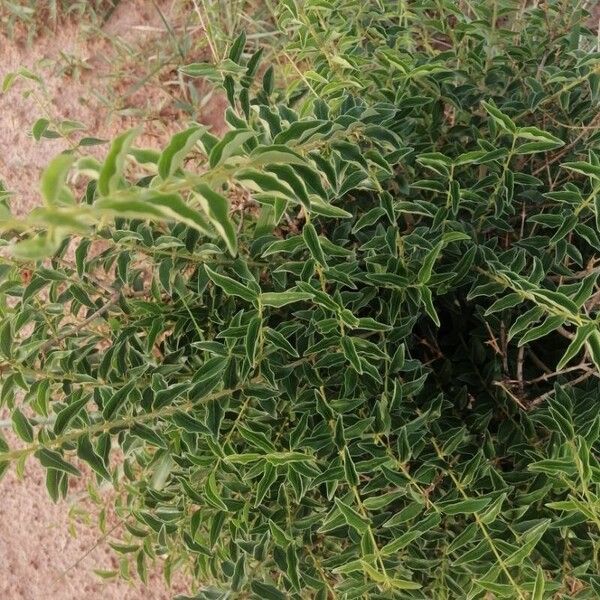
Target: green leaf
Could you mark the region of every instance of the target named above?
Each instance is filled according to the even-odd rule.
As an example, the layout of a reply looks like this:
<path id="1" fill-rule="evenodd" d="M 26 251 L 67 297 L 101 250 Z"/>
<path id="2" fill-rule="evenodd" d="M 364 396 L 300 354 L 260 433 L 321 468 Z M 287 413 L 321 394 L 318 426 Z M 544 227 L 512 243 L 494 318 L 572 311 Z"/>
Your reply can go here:
<path id="1" fill-rule="evenodd" d="M 197 212 L 184 202 L 182 198 L 177 194 L 162 194 L 150 192 L 141 197 L 141 201 L 150 205 L 154 208 L 158 209 L 164 218 L 171 219 L 185 224 L 203 233 L 207 231 L 206 223 Z"/>
<path id="2" fill-rule="evenodd" d="M 597 370 L 600 371 L 600 333 L 596 327 L 593 330 L 587 338 L 586 343 L 591 357 Z"/>
<path id="3" fill-rule="evenodd" d="M 421 153 L 417 158 L 417 162 L 439 174 L 440 176 L 445 177 L 449 176 L 450 168 L 452 165 L 452 160 L 447 156 L 439 152 Z"/>
<path id="4" fill-rule="evenodd" d="M 236 130 L 226 133 L 222 140 L 216 144 L 209 154 L 209 165 L 212 169 L 221 164 L 240 150 L 243 144 L 255 136 L 255 132 L 246 128 L 241 130 Z"/>
<path id="5" fill-rule="evenodd" d="M 254 302 L 258 299 L 259 295 L 257 294 L 248 287 L 230 277 L 217 273 L 207 266 L 205 266 L 206 271 L 211 281 L 222 289 L 228 296 L 237 296 L 249 302 Z"/>
<path id="6" fill-rule="evenodd" d="M 432 293 L 430 289 L 426 287 L 421 287 L 420 290 L 421 294 L 421 298 L 427 314 L 432 320 L 436 326 L 440 327 L 440 321 L 434 306 Z"/>
<path id="7" fill-rule="evenodd" d="M 264 306 L 269 306 L 277 308 L 280 308 L 287 305 L 298 302 L 312 299 L 312 295 L 306 292 L 294 291 L 288 291 L 286 292 L 267 292 L 260 294 L 259 299 L 260 303 Z"/>
<path id="8" fill-rule="evenodd" d="M 520 145 L 515 150 L 515 154 L 527 154 L 548 151 L 560 147 L 564 145 L 564 141 L 536 127 L 520 127 L 517 132 L 516 137 L 531 140 L 531 142 Z"/>
<path id="9" fill-rule="evenodd" d="M 572 340 L 556 367 L 557 371 L 561 370 L 579 353 L 589 336 L 592 334 L 596 327 L 594 323 L 590 323 L 580 327 L 578 327 Z"/>
<path id="10" fill-rule="evenodd" d="M 263 475 L 257 486 L 256 499 L 254 505 L 255 508 L 259 507 L 262 503 L 265 497 L 272 485 L 277 480 L 277 472 L 275 467 L 271 463 L 265 462 Z"/>
<path id="11" fill-rule="evenodd" d="M 345 357 L 352 366 L 359 374 L 363 374 L 363 369 L 361 361 L 356 349 L 354 342 L 352 338 L 344 336 L 340 339 L 340 343 Z"/>
<path id="12" fill-rule="evenodd" d="M 47 205 L 55 205 L 61 203 L 65 203 L 69 204 L 73 202 L 73 197 L 65 184 L 68 173 L 75 160 L 74 154 L 61 154 L 52 160 L 46 169 L 43 171 L 40 182 L 40 190 L 44 200 Z"/>
<path id="13" fill-rule="evenodd" d="M 311 223 L 306 223 L 303 228 L 302 233 L 304 241 L 312 257 L 323 267 L 327 267 L 327 262 L 316 230 Z"/>
<path id="14" fill-rule="evenodd" d="M 417 276 L 417 281 L 420 285 L 424 285 L 430 280 L 435 262 L 436 261 L 443 246 L 443 242 L 439 242 L 426 256 L 420 269 Z"/>
<path id="15" fill-rule="evenodd" d="M 379 221 L 381 217 L 385 215 L 386 211 L 381 207 L 375 207 L 360 217 L 355 224 L 352 230 L 352 233 L 356 233 L 365 228 L 373 225 Z"/>
<path id="16" fill-rule="evenodd" d="M 130 427 L 130 433 L 135 437 L 137 437 L 143 440 L 149 444 L 160 448 L 167 449 L 168 447 L 166 441 L 156 432 L 152 428 L 137 422 Z"/>
<path id="17" fill-rule="evenodd" d="M 201 421 L 183 412 L 175 412 L 172 418 L 174 423 L 185 431 L 192 433 L 210 434 L 210 431 L 206 425 Z"/>
<path id="18" fill-rule="evenodd" d="M 167 220 L 173 220 L 189 226 L 206 235 L 213 235 L 209 225 L 200 213 L 188 206 L 178 194 L 164 194 L 152 190 L 148 190 L 134 196 L 127 196 L 118 198 L 108 197 L 97 200 L 95 204 L 97 208 L 109 212 L 114 215 L 131 218 L 146 219 L 162 221 Z"/>
<path id="19" fill-rule="evenodd" d="M 152 149 L 131 147 L 129 150 L 129 154 L 140 164 L 152 164 L 157 165 L 161 157 L 161 153 L 157 151 Z"/>
<path id="20" fill-rule="evenodd" d="M 480 579 L 476 579 L 475 581 L 478 586 L 485 590 L 494 593 L 494 598 L 505 597 L 514 597 L 515 587 L 511 584 L 503 584 L 492 581 Z"/>
<path id="21" fill-rule="evenodd" d="M 343 453 L 343 458 L 344 474 L 346 482 L 351 486 L 359 486 L 359 479 L 354 462 L 347 447 L 345 447 Z"/>
<path id="22" fill-rule="evenodd" d="M 76 476 L 81 475 L 78 469 L 64 460 L 58 452 L 44 448 L 43 448 L 35 452 L 35 456 L 45 468 L 52 469 Z"/>
<path id="23" fill-rule="evenodd" d="M 32 134 L 35 140 L 39 142 L 42 137 L 53 138 L 57 138 L 61 136 L 58 132 L 48 129 L 50 124 L 49 120 L 45 118 L 39 118 L 34 124 L 32 128 Z"/>
<path id="24" fill-rule="evenodd" d="M 502 158 L 504 151 L 499 149 L 496 153 L 492 152 L 487 152 L 483 150 L 474 150 L 459 155 L 452 163 L 456 166 L 460 166 L 468 164 L 481 164 L 485 162 L 490 162 L 498 158 Z"/>
<path id="25" fill-rule="evenodd" d="M 486 316 L 517 306 L 523 302 L 522 298 L 517 292 L 512 292 L 496 301 L 486 310 L 485 314 Z"/>
<path id="26" fill-rule="evenodd" d="M 565 322 L 565 318 L 561 316 L 551 316 L 546 319 L 539 325 L 528 330 L 520 339 L 518 343 L 519 348 L 525 344 L 545 336 L 559 327 Z"/>
<path id="27" fill-rule="evenodd" d="M 259 346 L 260 337 L 260 333 L 262 325 L 262 319 L 259 317 L 253 317 L 249 323 L 245 340 L 245 346 L 246 356 L 251 366 L 254 367 L 256 363 L 256 357 Z"/>
<path id="28" fill-rule="evenodd" d="M 351 213 L 328 202 L 327 202 L 316 196 L 311 196 L 311 215 L 316 215 L 331 218 L 351 218 L 354 216 Z"/>
<path id="29" fill-rule="evenodd" d="M 301 588 L 300 572 L 297 552 L 294 544 L 288 544 L 286 551 L 286 559 L 287 567 L 286 572 L 294 590 L 299 592 Z"/>
<path id="30" fill-rule="evenodd" d="M 557 148 L 565 144 L 563 142 L 542 141 L 538 142 L 531 142 L 520 145 L 516 147 L 514 153 L 520 155 L 531 154 L 541 152 L 546 152 Z"/>
<path id="31" fill-rule="evenodd" d="M 384 508 L 390 504 L 404 495 L 403 492 L 398 491 L 396 492 L 390 492 L 377 496 L 373 496 L 365 499 L 363 502 L 364 507 L 369 510 L 380 510 Z M 389 520 L 395 519 L 398 515 L 395 515 Z M 422 509 L 422 505 L 419 511 L 419 513 Z"/>
<path id="32" fill-rule="evenodd" d="M 545 473 L 549 475 L 557 475 L 564 474 L 568 476 L 574 475 L 576 471 L 576 467 L 572 461 L 561 459 L 543 459 L 529 464 L 528 469 L 533 472 L 538 472 Z"/>
<path id="33" fill-rule="evenodd" d="M 174 135 L 165 149 L 161 153 L 157 164 L 159 174 L 162 179 L 166 179 L 175 173 L 181 166 L 185 157 L 191 150 L 206 130 L 203 126 L 192 126 L 186 130 Z"/>
<path id="34" fill-rule="evenodd" d="M 263 76 L 263 83 L 262 87 L 265 94 L 270 95 L 273 93 L 274 87 L 274 69 L 272 64 L 266 70 Z"/>
<path id="35" fill-rule="evenodd" d="M 384 523 L 383 527 L 389 528 L 390 527 L 396 527 L 417 517 L 424 510 L 424 506 L 418 502 L 414 502 L 409 504 L 404 508 L 394 515 Z"/>
<path id="36" fill-rule="evenodd" d="M 95 450 L 87 434 L 85 434 L 79 437 L 77 445 L 77 456 L 84 461 L 102 478 L 110 482 L 111 477 L 103 461 Z"/>
<path id="37" fill-rule="evenodd" d="M 284 593 L 279 591 L 273 586 L 260 581 L 252 580 L 251 585 L 252 591 L 257 595 L 257 599 L 264 600 L 288 600 L 288 596 Z"/>
<path id="38" fill-rule="evenodd" d="M 13 326 L 11 321 L 7 319 L 1 327 L 0 330 L 0 351 L 4 357 L 10 359 L 12 356 L 13 332 Z"/>
<path id="39" fill-rule="evenodd" d="M 543 600 L 544 598 L 545 584 L 544 573 L 541 567 L 538 564 L 536 572 L 536 577 L 534 585 L 532 592 L 531 600 Z"/>
<path id="40" fill-rule="evenodd" d="M 160 491 L 164 488 L 173 470 L 174 462 L 171 456 L 168 452 L 159 451 L 154 456 L 158 458 L 153 464 L 153 471 L 150 479 L 149 484 L 152 489 Z"/>
<path id="41" fill-rule="evenodd" d="M 239 553 L 241 554 L 236 562 L 231 580 L 231 589 L 234 591 L 239 592 L 243 586 L 246 580 L 246 557 L 244 553 Z"/>
<path id="42" fill-rule="evenodd" d="M 18 78 L 19 74 L 16 72 L 8 72 L 3 78 L 1 91 L 4 93 L 8 92 Z"/>
<path id="43" fill-rule="evenodd" d="M 545 142 L 552 142 L 559 145 L 564 145 L 564 141 L 557 137 L 551 134 L 536 127 L 532 126 L 526 127 L 520 127 L 517 132 L 516 137 L 518 138 L 522 138 L 534 141 Z"/>
<path id="44" fill-rule="evenodd" d="M 519 549 L 509 556 L 505 561 L 506 566 L 509 567 L 519 565 L 530 555 L 550 525 L 550 520 L 545 520 L 525 533 L 520 540 Z"/>
<path id="45" fill-rule="evenodd" d="M 207 479 L 205 488 L 204 489 L 204 494 L 206 499 L 209 504 L 215 508 L 226 511 L 228 510 L 227 506 L 222 499 L 216 482 L 215 473 L 211 472 Z"/>
<path id="46" fill-rule="evenodd" d="M 309 194 L 301 178 L 299 177 L 291 166 L 287 164 L 273 164 L 266 167 L 266 170 L 275 174 L 279 180 L 284 182 L 289 186 L 292 191 L 292 198 L 299 201 L 309 212 L 311 206 Z"/>
<path id="47" fill-rule="evenodd" d="M 291 463 L 298 463 L 313 462 L 314 458 L 310 455 L 299 452 L 272 452 L 261 457 L 277 467 L 284 465 L 288 465 Z"/>
<path id="48" fill-rule="evenodd" d="M 471 514 L 480 512 L 488 506 L 491 501 L 491 498 L 487 497 L 485 498 L 473 498 L 464 500 L 449 504 L 440 505 L 441 510 L 448 515 L 467 514 Z"/>
<path id="49" fill-rule="evenodd" d="M 562 163 L 561 166 L 566 169 L 588 176 L 599 181 L 600 181 L 600 166 L 588 163 L 581 161 L 576 162 L 570 162 Z"/>
<path id="50" fill-rule="evenodd" d="M 103 419 L 108 420 L 116 414 L 125 402 L 129 394 L 135 388 L 135 380 L 133 380 L 114 393 L 102 409 Z"/>
<path id="51" fill-rule="evenodd" d="M 590 462 L 591 450 L 590 446 L 584 437 L 580 436 L 577 436 L 577 456 L 579 463 L 578 467 L 580 478 L 584 484 L 588 484 L 592 477 L 591 460 Z"/>
<path id="52" fill-rule="evenodd" d="M 413 541 L 417 539 L 422 538 L 424 533 L 437 526 L 441 522 L 441 518 L 438 513 L 433 513 L 419 522 L 399 537 L 390 542 L 383 547 L 381 551 L 382 555 L 387 556 L 393 555 L 410 544 Z"/>
<path id="53" fill-rule="evenodd" d="M 369 521 L 358 513 L 357 511 L 337 498 L 335 498 L 335 505 L 344 518 L 346 524 L 356 530 L 359 534 L 363 534 L 369 530 Z"/>
<path id="54" fill-rule="evenodd" d="M 565 500 L 567 501 L 562 501 L 546 503 L 545 506 L 553 510 L 561 511 L 574 512 L 580 511 L 585 513 L 584 504 L 579 502 L 575 500 Z"/>
<path id="55" fill-rule="evenodd" d="M 266 339 L 270 343 L 279 350 L 287 353 L 294 357 L 298 358 L 299 356 L 297 351 L 283 335 L 279 332 L 275 330 L 269 328 L 265 328 L 264 331 Z"/>
<path id="56" fill-rule="evenodd" d="M 293 236 L 286 239 L 274 241 L 267 246 L 262 255 L 264 257 L 279 253 L 290 253 L 300 248 L 304 247 L 304 242 L 302 236 Z"/>
<path id="57" fill-rule="evenodd" d="M 235 178 L 244 186 L 253 191 L 272 197 L 280 198 L 286 200 L 296 201 L 296 197 L 292 189 L 286 183 L 282 181 L 276 176 L 272 174 L 263 172 L 256 169 L 247 168 L 239 170 L 235 173 Z"/>
<path id="58" fill-rule="evenodd" d="M 290 148 L 284 145 L 260 145 L 253 150 L 250 155 L 252 164 L 255 168 L 263 165 L 282 164 L 295 165 L 300 173 L 304 173 L 309 174 L 313 177 L 318 176 L 317 172 L 312 170 L 306 163 L 306 160 L 299 154 Z"/>
<path id="59" fill-rule="evenodd" d="M 527 329 L 530 325 L 538 320 L 544 313 L 544 311 L 541 307 L 535 306 L 518 317 L 513 324 L 510 329 L 507 336 L 509 341 L 518 334 Z"/>
<path id="60" fill-rule="evenodd" d="M 207 381 L 212 379 L 223 371 L 226 367 L 227 363 L 227 359 L 222 357 L 215 357 L 206 361 L 195 373 L 193 379 L 194 383 Z"/>
<path id="61" fill-rule="evenodd" d="M 139 129 L 132 129 L 118 136 L 113 142 L 100 172 L 97 185 L 97 189 L 101 196 L 106 196 L 113 193 L 119 188 L 126 158 L 134 139 L 139 134 Z"/>
<path id="62" fill-rule="evenodd" d="M 241 436 L 253 447 L 261 450 L 266 453 L 275 453 L 275 447 L 267 437 L 265 434 L 259 431 L 255 431 L 242 425 L 238 425 L 238 430 Z"/>
<path id="63" fill-rule="evenodd" d="M 399 590 L 414 590 L 419 589 L 423 586 L 420 583 L 394 577 L 390 578 L 389 577 L 384 580 L 393 588 Z"/>
<path id="64" fill-rule="evenodd" d="M 19 437 L 19 438 L 28 443 L 32 443 L 34 439 L 34 434 L 33 429 L 29 421 L 19 408 L 15 408 L 12 413 L 11 419 L 12 421 L 12 427 L 14 431 Z"/>
<path id="65" fill-rule="evenodd" d="M 246 34 L 243 30 L 233 43 L 228 55 L 228 58 L 234 62 L 238 63 L 242 55 L 246 42 Z"/>
<path id="66" fill-rule="evenodd" d="M 497 519 L 501 512 L 503 504 L 506 498 L 506 494 L 503 493 L 480 515 L 479 521 L 484 524 L 491 524 Z"/>
<path id="67" fill-rule="evenodd" d="M 217 68 L 214 63 L 204 62 L 206 63 L 192 63 L 179 68 L 182 73 L 190 77 L 215 78 L 219 77 L 219 72 Z"/>
<path id="68" fill-rule="evenodd" d="M 76 398 L 58 413 L 54 425 L 54 434 L 59 435 L 64 431 L 71 421 L 82 409 L 89 401 L 87 395 L 83 395 L 79 398 Z"/>
<path id="69" fill-rule="evenodd" d="M 518 133 L 517 127 L 510 117 L 501 111 L 496 107 L 489 103 L 484 101 L 482 105 L 486 111 L 498 126 L 505 131 L 514 134 Z"/>
<path id="70" fill-rule="evenodd" d="M 211 224 L 219 234 L 224 241 L 231 255 L 234 256 L 237 254 L 237 236 L 235 228 L 229 214 L 229 203 L 227 199 L 213 190 L 207 184 L 199 184 L 194 189 L 197 197 Z"/>

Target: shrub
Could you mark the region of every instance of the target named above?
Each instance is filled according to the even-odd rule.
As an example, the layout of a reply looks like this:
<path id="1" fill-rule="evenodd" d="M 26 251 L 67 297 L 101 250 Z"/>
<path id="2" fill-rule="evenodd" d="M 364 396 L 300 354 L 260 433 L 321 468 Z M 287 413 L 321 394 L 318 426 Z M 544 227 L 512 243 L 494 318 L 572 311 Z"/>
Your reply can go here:
<path id="1" fill-rule="evenodd" d="M 276 8 L 283 39 L 275 68 L 260 67 L 260 51 L 240 35 L 220 63 L 186 65 L 182 74 L 220 79 L 232 105 L 226 112 L 230 130 L 221 140 L 195 124 L 173 137 L 161 154 L 135 147 L 135 129 L 115 139 L 103 163 L 68 152 L 56 158 L 41 177 L 42 206 L 24 220 L 3 216 L 5 239 L 15 242 L 3 265 L 1 351 L 4 358 L 2 397 L 23 444 L 0 454 L 3 468 L 35 456 L 46 469 L 50 496 L 60 498 L 83 462 L 115 487 L 115 509 L 123 524 L 122 539 L 113 547 L 145 577 L 146 561 L 162 556 L 167 575 L 177 567 L 193 577 L 195 598 L 595 598 L 599 592 L 598 370 L 600 366 L 598 263 L 600 212 L 599 105 L 600 59 L 581 4 L 547 3 L 351 0 L 282 0 Z M 71 172 L 90 179 L 80 200 L 68 177 Z"/>

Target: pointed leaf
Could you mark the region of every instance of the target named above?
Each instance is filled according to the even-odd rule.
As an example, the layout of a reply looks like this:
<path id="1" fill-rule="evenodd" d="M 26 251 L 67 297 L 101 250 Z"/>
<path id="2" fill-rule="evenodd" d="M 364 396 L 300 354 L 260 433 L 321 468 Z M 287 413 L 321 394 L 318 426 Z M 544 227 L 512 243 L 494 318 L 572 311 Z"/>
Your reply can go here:
<path id="1" fill-rule="evenodd" d="M 167 146 L 161 154 L 158 160 L 158 172 L 162 179 L 166 179 L 178 170 L 181 166 L 185 157 L 205 131 L 205 128 L 200 126 L 193 126 L 188 129 L 173 136 Z"/>
<path id="2" fill-rule="evenodd" d="M 211 224 L 219 234 L 224 241 L 231 255 L 234 256 L 237 254 L 237 236 L 235 228 L 229 214 L 229 202 L 225 197 L 211 189 L 207 184 L 199 184 L 195 188 L 196 195 Z"/>
<path id="3" fill-rule="evenodd" d="M 232 296 L 237 296 L 249 302 L 253 302 L 258 299 L 258 294 L 256 294 L 248 287 L 230 277 L 220 274 L 214 271 L 207 266 L 205 266 L 206 272 L 213 283 L 223 289 L 226 294 Z"/>
<path id="4" fill-rule="evenodd" d="M 118 136 L 113 142 L 100 172 L 97 185 L 98 192 L 103 196 L 110 194 L 118 189 L 121 179 L 126 157 L 130 149 L 134 139 L 139 134 L 139 129 L 132 129 Z"/>

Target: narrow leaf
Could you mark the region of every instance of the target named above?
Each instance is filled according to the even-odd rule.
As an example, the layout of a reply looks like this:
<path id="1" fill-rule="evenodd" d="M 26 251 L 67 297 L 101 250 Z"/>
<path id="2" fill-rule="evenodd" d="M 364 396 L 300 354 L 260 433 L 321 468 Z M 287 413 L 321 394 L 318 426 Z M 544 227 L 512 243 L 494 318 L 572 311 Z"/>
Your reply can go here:
<path id="1" fill-rule="evenodd" d="M 240 297 L 249 302 L 254 302 L 259 296 L 246 286 L 230 277 L 220 274 L 214 271 L 207 266 L 205 266 L 206 271 L 212 282 L 221 288 L 227 295 Z"/>
<path id="2" fill-rule="evenodd" d="M 196 195 L 211 224 L 219 234 L 224 241 L 231 255 L 234 256 L 237 254 L 237 237 L 235 228 L 229 214 L 229 202 L 225 197 L 211 189 L 207 184 L 199 184 L 195 188 Z"/>
<path id="3" fill-rule="evenodd" d="M 205 131 L 205 128 L 200 126 L 194 126 L 182 132 L 175 134 L 161 154 L 158 160 L 158 171 L 162 179 L 166 179 L 178 170 L 181 166 L 185 157 Z"/>
<path id="4" fill-rule="evenodd" d="M 311 223 L 306 223 L 303 228 L 302 233 L 304 241 L 312 256 L 321 266 L 325 267 L 328 265 L 316 231 L 314 227 Z"/>
<path id="5" fill-rule="evenodd" d="M 130 149 L 134 139 L 139 133 L 139 129 L 132 129 L 118 136 L 113 142 L 100 172 L 97 188 L 100 195 L 105 196 L 113 192 L 118 189 L 121 179 L 126 157 Z"/>

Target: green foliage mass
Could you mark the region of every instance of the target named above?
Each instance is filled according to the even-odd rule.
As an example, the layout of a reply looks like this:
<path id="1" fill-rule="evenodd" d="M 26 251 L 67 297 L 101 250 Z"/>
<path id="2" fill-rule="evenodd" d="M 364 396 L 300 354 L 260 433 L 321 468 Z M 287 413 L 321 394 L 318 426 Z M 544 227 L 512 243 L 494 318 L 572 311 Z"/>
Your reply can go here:
<path id="1" fill-rule="evenodd" d="M 50 496 L 60 498 L 83 463 L 115 486 L 122 574 L 136 568 L 142 579 L 151 560 L 162 557 L 167 575 L 179 568 L 194 580 L 189 598 L 324 599 L 597 598 L 600 592 L 598 439 L 600 186 L 600 54 L 582 2 L 332 0 L 283 0 L 275 5 L 281 34 L 273 68 L 261 63 L 259 46 L 240 35 L 222 61 L 184 66 L 182 77 L 207 77 L 221 84 L 229 97 L 229 132 L 220 139 L 196 123 L 176 134 L 160 154 L 136 147 L 136 129 L 116 137 L 103 163 L 73 152 L 56 157 L 41 179 L 42 207 L 20 220 L 3 208 L 2 225 L 12 256 L 2 259 L 2 405 L 9 408 L 21 445 L 1 444 L 1 468 L 35 457 L 45 467 Z M 81 199 L 71 181 L 75 174 L 90 181 Z"/>

